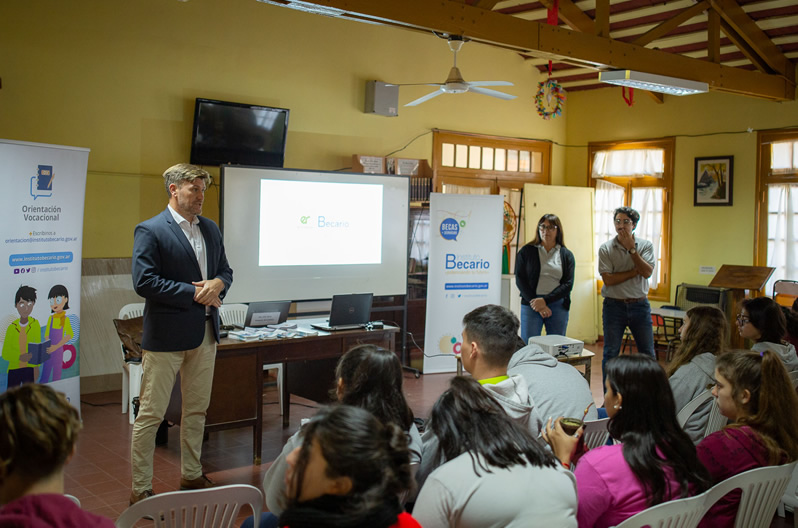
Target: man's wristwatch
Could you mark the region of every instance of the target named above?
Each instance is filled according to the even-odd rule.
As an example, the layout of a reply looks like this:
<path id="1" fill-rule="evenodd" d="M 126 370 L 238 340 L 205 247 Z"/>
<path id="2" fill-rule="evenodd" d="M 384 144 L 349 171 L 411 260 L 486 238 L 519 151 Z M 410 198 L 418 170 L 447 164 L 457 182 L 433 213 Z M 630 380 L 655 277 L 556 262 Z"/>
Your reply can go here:
<path id="1" fill-rule="evenodd" d="M 629 254 L 633 255 L 637 253 L 636 247 L 635 249 L 634 247 L 628 250 L 628 252 Z"/>

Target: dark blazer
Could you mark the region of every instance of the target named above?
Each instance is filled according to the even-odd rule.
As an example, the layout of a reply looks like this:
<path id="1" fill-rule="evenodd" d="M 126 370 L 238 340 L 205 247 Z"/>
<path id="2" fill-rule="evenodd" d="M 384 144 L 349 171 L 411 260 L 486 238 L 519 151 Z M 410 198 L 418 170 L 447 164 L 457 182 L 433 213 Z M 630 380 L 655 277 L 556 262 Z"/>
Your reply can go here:
<path id="1" fill-rule="evenodd" d="M 194 349 L 202 343 L 205 331 L 205 306 L 194 301 L 195 286 L 190 283 L 202 280 L 201 271 L 193 250 L 181 228 L 176 222 L 168 209 L 135 227 L 132 263 L 132 273 L 135 292 L 146 299 L 143 328 L 142 349 L 152 351 L 178 351 Z M 226 257 L 219 228 L 213 221 L 199 216 L 199 226 L 204 238 L 207 261 L 207 279 L 219 278 L 226 286 L 220 296 L 224 296 L 231 286 L 233 274 Z M 215 339 L 219 341 L 219 309 L 211 308 Z"/>
<path id="2" fill-rule="evenodd" d="M 516 257 L 516 284 L 519 289 L 524 304 L 528 305 L 536 296 L 536 290 L 540 273 L 540 261 L 538 248 L 530 244 L 525 244 L 518 253 Z M 561 245 L 560 254 L 563 270 L 561 282 L 552 292 L 542 297 L 547 304 L 564 298 L 563 306 L 567 311 L 570 306 L 570 293 L 573 287 L 575 267 L 575 260 L 572 252 Z"/>

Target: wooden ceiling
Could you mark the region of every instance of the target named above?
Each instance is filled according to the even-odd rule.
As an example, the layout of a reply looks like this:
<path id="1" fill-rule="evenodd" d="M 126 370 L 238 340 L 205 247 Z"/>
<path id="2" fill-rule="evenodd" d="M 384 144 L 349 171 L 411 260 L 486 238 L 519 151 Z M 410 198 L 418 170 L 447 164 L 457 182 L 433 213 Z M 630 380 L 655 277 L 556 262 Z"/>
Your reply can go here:
<path id="1" fill-rule="evenodd" d="M 516 51 L 525 58 L 530 66 L 546 73 L 549 59 L 553 60 L 552 75 L 569 91 L 589 90 L 608 86 L 598 82 L 598 71 L 628 69 L 708 83 L 712 90 L 778 101 L 795 100 L 795 73 L 798 60 L 798 0 L 558 0 L 558 25 L 547 25 L 547 11 L 554 0 L 529 1 L 525 0 L 258 0 L 263 2 L 330 16 L 453 35 Z"/>

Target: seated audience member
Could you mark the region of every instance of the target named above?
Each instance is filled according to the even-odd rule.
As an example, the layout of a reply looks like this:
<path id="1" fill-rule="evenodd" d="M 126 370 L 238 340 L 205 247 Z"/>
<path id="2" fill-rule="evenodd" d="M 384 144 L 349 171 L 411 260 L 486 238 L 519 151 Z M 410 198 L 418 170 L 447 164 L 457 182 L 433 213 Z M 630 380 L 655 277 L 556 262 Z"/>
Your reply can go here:
<path id="1" fill-rule="evenodd" d="M 394 423 L 407 433 L 413 467 L 416 468 L 421 459 L 421 437 L 413 421 L 413 414 L 406 401 L 403 391 L 403 374 L 401 364 L 395 353 L 375 345 L 367 344 L 357 346 L 346 352 L 340 359 L 336 368 L 337 385 L 334 391 L 336 399 L 341 403 L 358 407 L 368 410 L 383 424 Z M 267 506 L 270 512 L 278 515 L 282 511 L 285 494 L 285 483 L 284 479 L 288 455 L 304 442 L 302 437 L 304 429 L 300 430 L 288 439 L 281 453 L 266 472 L 263 483 Z"/>
<path id="2" fill-rule="evenodd" d="M 366 410 L 348 405 L 336 405 L 319 411 L 303 429 L 303 443 L 288 455 L 285 478 L 287 485 L 287 508 L 280 514 L 277 526 L 294 528 L 353 527 L 386 528 L 420 528 L 419 524 L 408 514 L 404 512 L 398 497 L 412 486 L 412 480 L 406 434 L 395 422 L 384 425 Z"/>
<path id="3" fill-rule="evenodd" d="M 486 305 L 475 309 L 464 316 L 463 321 L 462 341 L 460 354 L 463 366 L 502 407 L 509 416 L 537 438 L 543 423 L 529 394 L 527 383 L 520 374 L 508 375 L 508 364 L 517 347 L 518 339 L 519 320 L 509 309 L 496 305 Z M 429 473 L 437 467 L 431 454 L 437 452 L 438 446 L 435 434 L 427 429 L 422 437 L 422 460 L 416 476 L 419 490 Z"/>
<path id="4" fill-rule="evenodd" d="M 673 397 L 664 371 L 652 357 L 637 354 L 615 357 L 607 365 L 605 384 L 605 406 L 610 417 L 609 432 L 619 444 L 603 446 L 590 450 L 577 461 L 575 474 L 577 484 L 578 510 L 577 517 L 580 528 L 604 528 L 613 526 L 650 507 L 666 501 L 694 495 L 708 488 L 710 481 L 708 473 L 698 460 L 695 447 L 688 436 L 678 425 Z M 545 434 L 557 458 L 566 466 L 572 462 L 580 434 L 568 437 L 559 421 L 546 425 Z"/>
<path id="5" fill-rule="evenodd" d="M 759 352 L 766 350 L 771 350 L 778 354 L 788 372 L 798 371 L 798 356 L 793 345 L 782 340 L 786 332 L 786 321 L 780 307 L 772 299 L 765 297 L 758 297 L 743 300 L 740 313 L 737 318 L 737 322 L 739 333 L 743 338 L 751 340 L 755 343 L 751 348 L 752 351 Z"/>
<path id="6" fill-rule="evenodd" d="M 435 457 L 439 466 L 428 477 L 416 500 L 413 515 L 424 528 L 495 527 L 526 527 L 531 526 L 576 527 L 576 485 L 573 475 L 561 465 L 539 440 L 510 418 L 498 403 L 472 379 L 460 376 L 451 379 L 451 386 L 437 401 L 432 410 L 428 426 L 440 441 Z"/>
<path id="7" fill-rule="evenodd" d="M 790 308 L 785 307 L 781 307 L 783 313 L 785 317 L 786 327 L 786 332 L 783 339 L 793 345 L 793 347 L 798 346 L 798 299 L 796 299 Z"/>
<path id="8" fill-rule="evenodd" d="M 529 393 L 534 402 L 537 413 L 541 418 L 561 416 L 581 418 L 586 408 L 590 407 L 584 419 L 589 421 L 598 419 L 595 406 L 590 406 L 594 401 L 587 381 L 581 373 L 571 365 L 560 361 L 536 344 L 530 344 L 516 351 L 510 360 L 507 371 L 510 376 L 521 375 L 527 383 Z"/>
<path id="9" fill-rule="evenodd" d="M 666 369 L 676 406 L 677 412 L 714 384 L 715 358 L 725 351 L 729 336 L 729 328 L 725 314 L 715 307 L 707 306 L 697 306 L 687 311 L 680 329 L 681 343 L 673 359 Z M 683 427 L 694 443 L 698 443 L 704 436 L 712 404 L 711 399 L 696 410 Z"/>
<path id="10" fill-rule="evenodd" d="M 45 385 L 26 384 L 0 394 L 0 506 L 0 526 L 8 527 L 103 528 L 113 528 L 113 522 L 109 519 L 86 512 L 64 495 L 64 467 L 73 454 L 81 424 L 76 410 L 69 404 L 64 395 Z"/>
<path id="11" fill-rule="evenodd" d="M 727 353 L 717 358 L 715 373 L 716 384 L 713 391 L 721 413 L 733 422 L 729 425 L 705 438 L 697 447 L 698 457 L 710 472 L 714 484 L 744 471 L 770 465 L 779 465 L 798 459 L 798 399 L 778 354 L 768 349 L 761 353 L 737 350 Z M 741 494 L 737 490 L 730 493 L 711 508 L 702 521 L 700 527 L 733 526 Z"/>

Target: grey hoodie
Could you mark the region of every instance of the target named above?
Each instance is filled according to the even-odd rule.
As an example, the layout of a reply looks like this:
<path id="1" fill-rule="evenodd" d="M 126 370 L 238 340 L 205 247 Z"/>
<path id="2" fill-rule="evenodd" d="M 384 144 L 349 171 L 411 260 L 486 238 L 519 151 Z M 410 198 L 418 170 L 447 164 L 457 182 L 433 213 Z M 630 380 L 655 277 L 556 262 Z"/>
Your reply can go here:
<path id="1" fill-rule="evenodd" d="M 583 375 L 573 366 L 559 361 L 551 355 L 545 352 L 538 345 L 530 344 L 518 350 L 512 357 L 508 366 L 508 374 L 522 376 L 526 383 L 539 415 L 545 422 L 550 416 L 555 420 L 558 416 L 581 418 L 588 405 L 594 401 L 588 384 Z M 596 420 L 598 415 L 594 404 L 588 411 L 586 420 Z"/>
<path id="2" fill-rule="evenodd" d="M 695 355 L 692 360 L 682 366 L 670 377 L 669 381 L 673 394 L 677 413 L 686 405 L 696 397 L 707 390 L 707 386 L 714 383 L 715 356 L 709 352 Z M 703 439 L 710 413 L 712 401 L 711 399 L 697 409 L 686 422 L 683 428 L 693 442 L 697 444 Z"/>
<path id="3" fill-rule="evenodd" d="M 788 343 L 759 342 L 753 345 L 751 349 L 753 351 L 760 352 L 760 353 L 766 350 L 770 350 L 778 354 L 784 365 L 788 373 L 798 371 L 798 355 L 796 355 L 796 349 L 792 344 Z"/>

